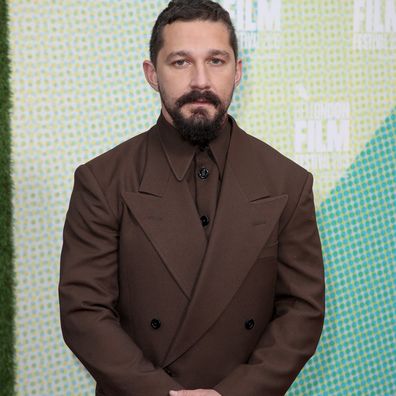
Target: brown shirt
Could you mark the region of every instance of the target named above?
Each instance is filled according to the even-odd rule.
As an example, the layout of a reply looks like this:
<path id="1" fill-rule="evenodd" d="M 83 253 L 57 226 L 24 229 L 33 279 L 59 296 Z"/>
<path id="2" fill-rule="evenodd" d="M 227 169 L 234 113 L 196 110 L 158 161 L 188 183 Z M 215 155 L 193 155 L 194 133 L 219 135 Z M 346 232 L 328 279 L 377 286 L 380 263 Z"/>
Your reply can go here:
<path id="1" fill-rule="evenodd" d="M 229 118 L 221 130 L 218 136 L 213 140 L 209 144 L 205 149 L 201 149 L 182 138 L 180 134 L 165 118 L 161 112 L 158 122 L 160 133 L 160 139 L 170 166 L 176 178 L 180 181 L 187 182 L 199 216 L 207 237 L 209 237 L 216 211 L 230 138 L 231 130 L 231 122 Z"/>

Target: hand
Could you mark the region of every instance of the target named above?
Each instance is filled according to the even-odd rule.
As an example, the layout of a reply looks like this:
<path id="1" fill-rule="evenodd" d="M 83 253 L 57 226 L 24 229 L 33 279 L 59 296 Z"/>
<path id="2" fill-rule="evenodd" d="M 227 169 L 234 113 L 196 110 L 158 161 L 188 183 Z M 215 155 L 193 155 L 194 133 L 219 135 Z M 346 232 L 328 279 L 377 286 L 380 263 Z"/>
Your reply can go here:
<path id="1" fill-rule="evenodd" d="M 175 391 L 173 390 L 169 391 L 169 396 L 221 396 L 219 393 L 214 390 L 210 389 L 197 389 L 193 390 L 185 390 Z"/>

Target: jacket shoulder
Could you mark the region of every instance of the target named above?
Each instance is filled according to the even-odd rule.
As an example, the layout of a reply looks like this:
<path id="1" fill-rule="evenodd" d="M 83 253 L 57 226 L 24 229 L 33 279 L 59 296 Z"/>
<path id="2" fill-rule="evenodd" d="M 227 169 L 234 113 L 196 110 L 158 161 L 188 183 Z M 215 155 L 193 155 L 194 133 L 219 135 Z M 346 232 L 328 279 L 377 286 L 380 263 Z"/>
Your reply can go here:
<path id="1" fill-rule="evenodd" d="M 305 187 L 313 177 L 312 173 L 267 143 L 249 134 L 250 142 L 256 153 L 258 167 L 257 171 L 262 173 L 264 180 L 269 192 L 273 196 L 287 195 L 288 199 L 286 207 L 282 215 L 280 226 L 283 230 L 284 225 L 288 223 L 296 209 L 300 200 Z"/>
<path id="2" fill-rule="evenodd" d="M 145 131 L 130 138 L 118 144 L 112 148 L 101 154 L 89 160 L 85 163 L 91 170 L 98 171 L 106 171 L 106 169 L 122 166 L 122 163 L 129 160 L 145 148 L 148 131 Z"/>
<path id="3" fill-rule="evenodd" d="M 140 180 L 139 176 L 143 173 L 145 163 L 146 153 L 147 138 L 150 130 L 147 130 L 132 137 L 125 141 L 120 143 L 107 151 L 85 162 L 85 164 L 90 170 L 96 178 L 100 186 L 104 189 L 108 189 L 110 186 L 128 179 L 132 182 Z"/>
<path id="4" fill-rule="evenodd" d="M 300 180 L 305 180 L 308 175 L 309 171 L 274 147 L 250 134 L 247 134 L 248 139 L 258 155 L 258 158 L 261 163 L 262 169 L 266 171 L 266 173 L 271 173 L 276 176 L 277 179 L 284 178 L 294 181 L 293 185 Z"/>
<path id="5" fill-rule="evenodd" d="M 122 191 L 135 191 L 138 187 L 142 178 L 146 161 L 146 151 L 148 136 L 151 129 L 136 135 L 97 156 L 78 166 L 75 172 L 76 173 L 78 168 L 82 166 L 87 166 L 106 198 L 113 212 L 117 214 L 121 209 L 119 197 Z"/>

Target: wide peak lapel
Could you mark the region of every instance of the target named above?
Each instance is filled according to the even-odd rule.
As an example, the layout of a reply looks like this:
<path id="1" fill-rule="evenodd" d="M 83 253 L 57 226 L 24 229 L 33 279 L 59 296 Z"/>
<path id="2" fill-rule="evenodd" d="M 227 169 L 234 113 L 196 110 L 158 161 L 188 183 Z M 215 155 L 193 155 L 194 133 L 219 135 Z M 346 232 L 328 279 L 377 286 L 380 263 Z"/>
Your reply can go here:
<path id="1" fill-rule="evenodd" d="M 258 167 L 260 163 L 257 156 L 255 144 L 249 135 L 238 127 L 232 118 L 233 124 L 232 133 L 216 215 L 201 271 L 194 290 L 192 298 L 178 333 L 163 364 L 168 365 L 191 347 L 209 329 L 224 310 L 241 285 L 257 258 L 261 249 L 265 244 L 287 201 L 287 195 L 271 196 L 265 184 L 264 174 Z"/>
<path id="2" fill-rule="evenodd" d="M 188 299 L 191 297 L 193 286 L 205 252 L 207 241 L 195 205 L 188 187 L 187 183 L 178 181 L 172 174 L 159 140 L 157 127 L 153 127 L 148 133 L 147 160 L 142 180 L 138 192 L 123 192 L 122 196 L 131 213 L 136 219 L 150 240 L 172 276 Z"/>

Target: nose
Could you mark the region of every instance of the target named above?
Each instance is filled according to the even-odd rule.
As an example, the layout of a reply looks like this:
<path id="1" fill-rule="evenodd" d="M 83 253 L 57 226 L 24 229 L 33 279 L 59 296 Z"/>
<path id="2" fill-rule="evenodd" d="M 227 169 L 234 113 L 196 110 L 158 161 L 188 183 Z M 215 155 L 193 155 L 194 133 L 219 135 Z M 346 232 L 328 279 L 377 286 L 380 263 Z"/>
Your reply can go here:
<path id="1" fill-rule="evenodd" d="M 207 69 L 206 68 L 204 64 L 196 64 L 192 69 L 191 79 L 190 84 L 191 88 L 194 89 L 204 90 L 209 89 L 211 85 L 210 82 L 210 77 Z"/>

